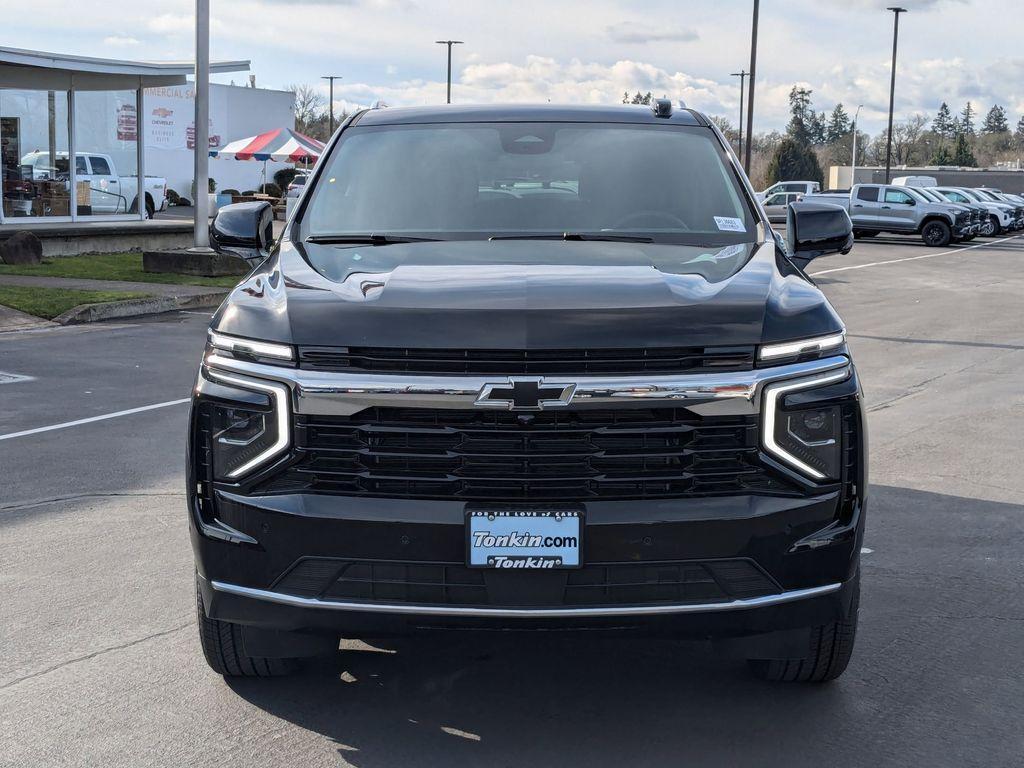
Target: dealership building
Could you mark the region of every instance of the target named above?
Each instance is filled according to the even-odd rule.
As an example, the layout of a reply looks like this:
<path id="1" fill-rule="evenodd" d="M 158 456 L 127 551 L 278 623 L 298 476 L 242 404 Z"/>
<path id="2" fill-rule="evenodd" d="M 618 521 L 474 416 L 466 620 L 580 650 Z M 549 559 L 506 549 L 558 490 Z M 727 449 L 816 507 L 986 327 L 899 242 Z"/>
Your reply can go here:
<path id="1" fill-rule="evenodd" d="M 140 221 L 146 216 L 138 204 L 138 189 L 148 189 L 146 176 L 166 178 L 167 188 L 192 199 L 194 144 L 194 85 L 187 80 L 195 71 L 191 62 L 134 62 L 38 52 L 0 47 L 0 231 L 104 221 Z M 292 93 L 230 85 L 210 84 L 210 148 L 274 129 L 295 127 Z M 210 159 L 210 174 L 220 189 L 254 190 L 262 181 L 264 163 Z M 212 73 L 247 72 L 249 61 L 211 62 Z M 267 163 L 267 177 L 285 164 Z"/>

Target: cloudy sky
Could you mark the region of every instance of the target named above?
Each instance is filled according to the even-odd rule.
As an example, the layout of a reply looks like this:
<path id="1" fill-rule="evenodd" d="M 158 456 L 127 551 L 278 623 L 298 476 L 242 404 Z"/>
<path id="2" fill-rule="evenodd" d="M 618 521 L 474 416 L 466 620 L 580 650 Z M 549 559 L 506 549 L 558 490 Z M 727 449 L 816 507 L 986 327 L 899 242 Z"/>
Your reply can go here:
<path id="1" fill-rule="evenodd" d="M 455 53 L 453 100 L 464 102 L 615 102 L 626 89 L 682 98 L 691 106 L 738 121 L 738 79 L 728 75 L 749 64 L 750 0 L 212 0 L 212 57 L 250 60 L 259 85 L 277 89 L 292 83 L 318 83 L 319 75 L 336 74 L 345 78 L 334 87 L 338 106 L 368 104 L 380 98 L 392 106 L 444 102 L 445 50 L 433 42 L 447 37 L 467 41 Z M 893 0 L 765 0 L 761 3 L 756 131 L 785 126 L 788 90 L 796 83 L 812 88 L 818 110 L 843 102 L 851 113 L 860 103 L 862 128 L 875 133 L 883 126 L 887 108 L 892 15 L 884 10 Z M 944 99 L 956 110 L 969 99 L 982 114 L 995 102 L 1007 107 L 1013 125 L 1024 110 L 1024 8 L 1019 0 L 904 0 L 911 12 L 901 18 L 897 114 L 932 113 Z M 32 0 L 30 13 L 5 14 L 0 45 L 59 52 L 132 59 L 191 59 L 193 0 Z"/>

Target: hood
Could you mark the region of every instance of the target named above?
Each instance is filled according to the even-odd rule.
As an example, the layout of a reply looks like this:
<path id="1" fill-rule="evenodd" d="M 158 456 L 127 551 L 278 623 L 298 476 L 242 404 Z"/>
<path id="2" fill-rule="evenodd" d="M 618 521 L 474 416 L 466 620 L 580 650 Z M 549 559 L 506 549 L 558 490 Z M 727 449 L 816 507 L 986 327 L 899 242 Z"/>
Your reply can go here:
<path id="1" fill-rule="evenodd" d="M 450 241 L 367 246 L 296 245 L 288 242 L 231 293 L 214 318 L 213 328 L 229 334 L 298 345 L 436 348 L 523 349 L 622 348 L 750 345 L 837 332 L 843 326 L 822 293 L 768 243 L 710 247 L 650 244 L 534 241 Z"/>

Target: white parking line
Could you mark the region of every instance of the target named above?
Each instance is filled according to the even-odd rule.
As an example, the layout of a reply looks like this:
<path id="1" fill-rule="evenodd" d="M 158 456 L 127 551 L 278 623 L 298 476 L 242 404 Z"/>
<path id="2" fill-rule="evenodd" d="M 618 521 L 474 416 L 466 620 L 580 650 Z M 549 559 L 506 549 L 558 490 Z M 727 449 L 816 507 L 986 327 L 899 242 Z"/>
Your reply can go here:
<path id="1" fill-rule="evenodd" d="M 190 402 L 190 398 L 181 399 L 154 404 L 72 421 L 11 433 L 0 435 L 0 441 L 56 430 L 129 415 L 186 403 Z"/>
<path id="2" fill-rule="evenodd" d="M 860 269 L 877 266 L 923 259 L 952 254 L 956 254 L 1017 239 L 1019 234 L 989 242 L 946 251 L 902 258 L 857 265 L 852 265 L 824 270 L 810 274 L 811 277 L 819 276 L 843 271 Z"/>

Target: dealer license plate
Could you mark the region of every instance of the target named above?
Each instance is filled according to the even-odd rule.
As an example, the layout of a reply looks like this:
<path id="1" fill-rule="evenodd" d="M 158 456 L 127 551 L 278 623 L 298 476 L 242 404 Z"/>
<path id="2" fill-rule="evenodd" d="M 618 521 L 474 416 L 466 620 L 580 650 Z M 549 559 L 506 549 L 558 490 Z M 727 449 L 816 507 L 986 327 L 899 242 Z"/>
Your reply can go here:
<path id="1" fill-rule="evenodd" d="M 575 510 L 474 510 L 468 513 L 467 527 L 468 563 L 469 567 L 507 569 L 560 569 L 581 567 L 581 514 Z"/>

